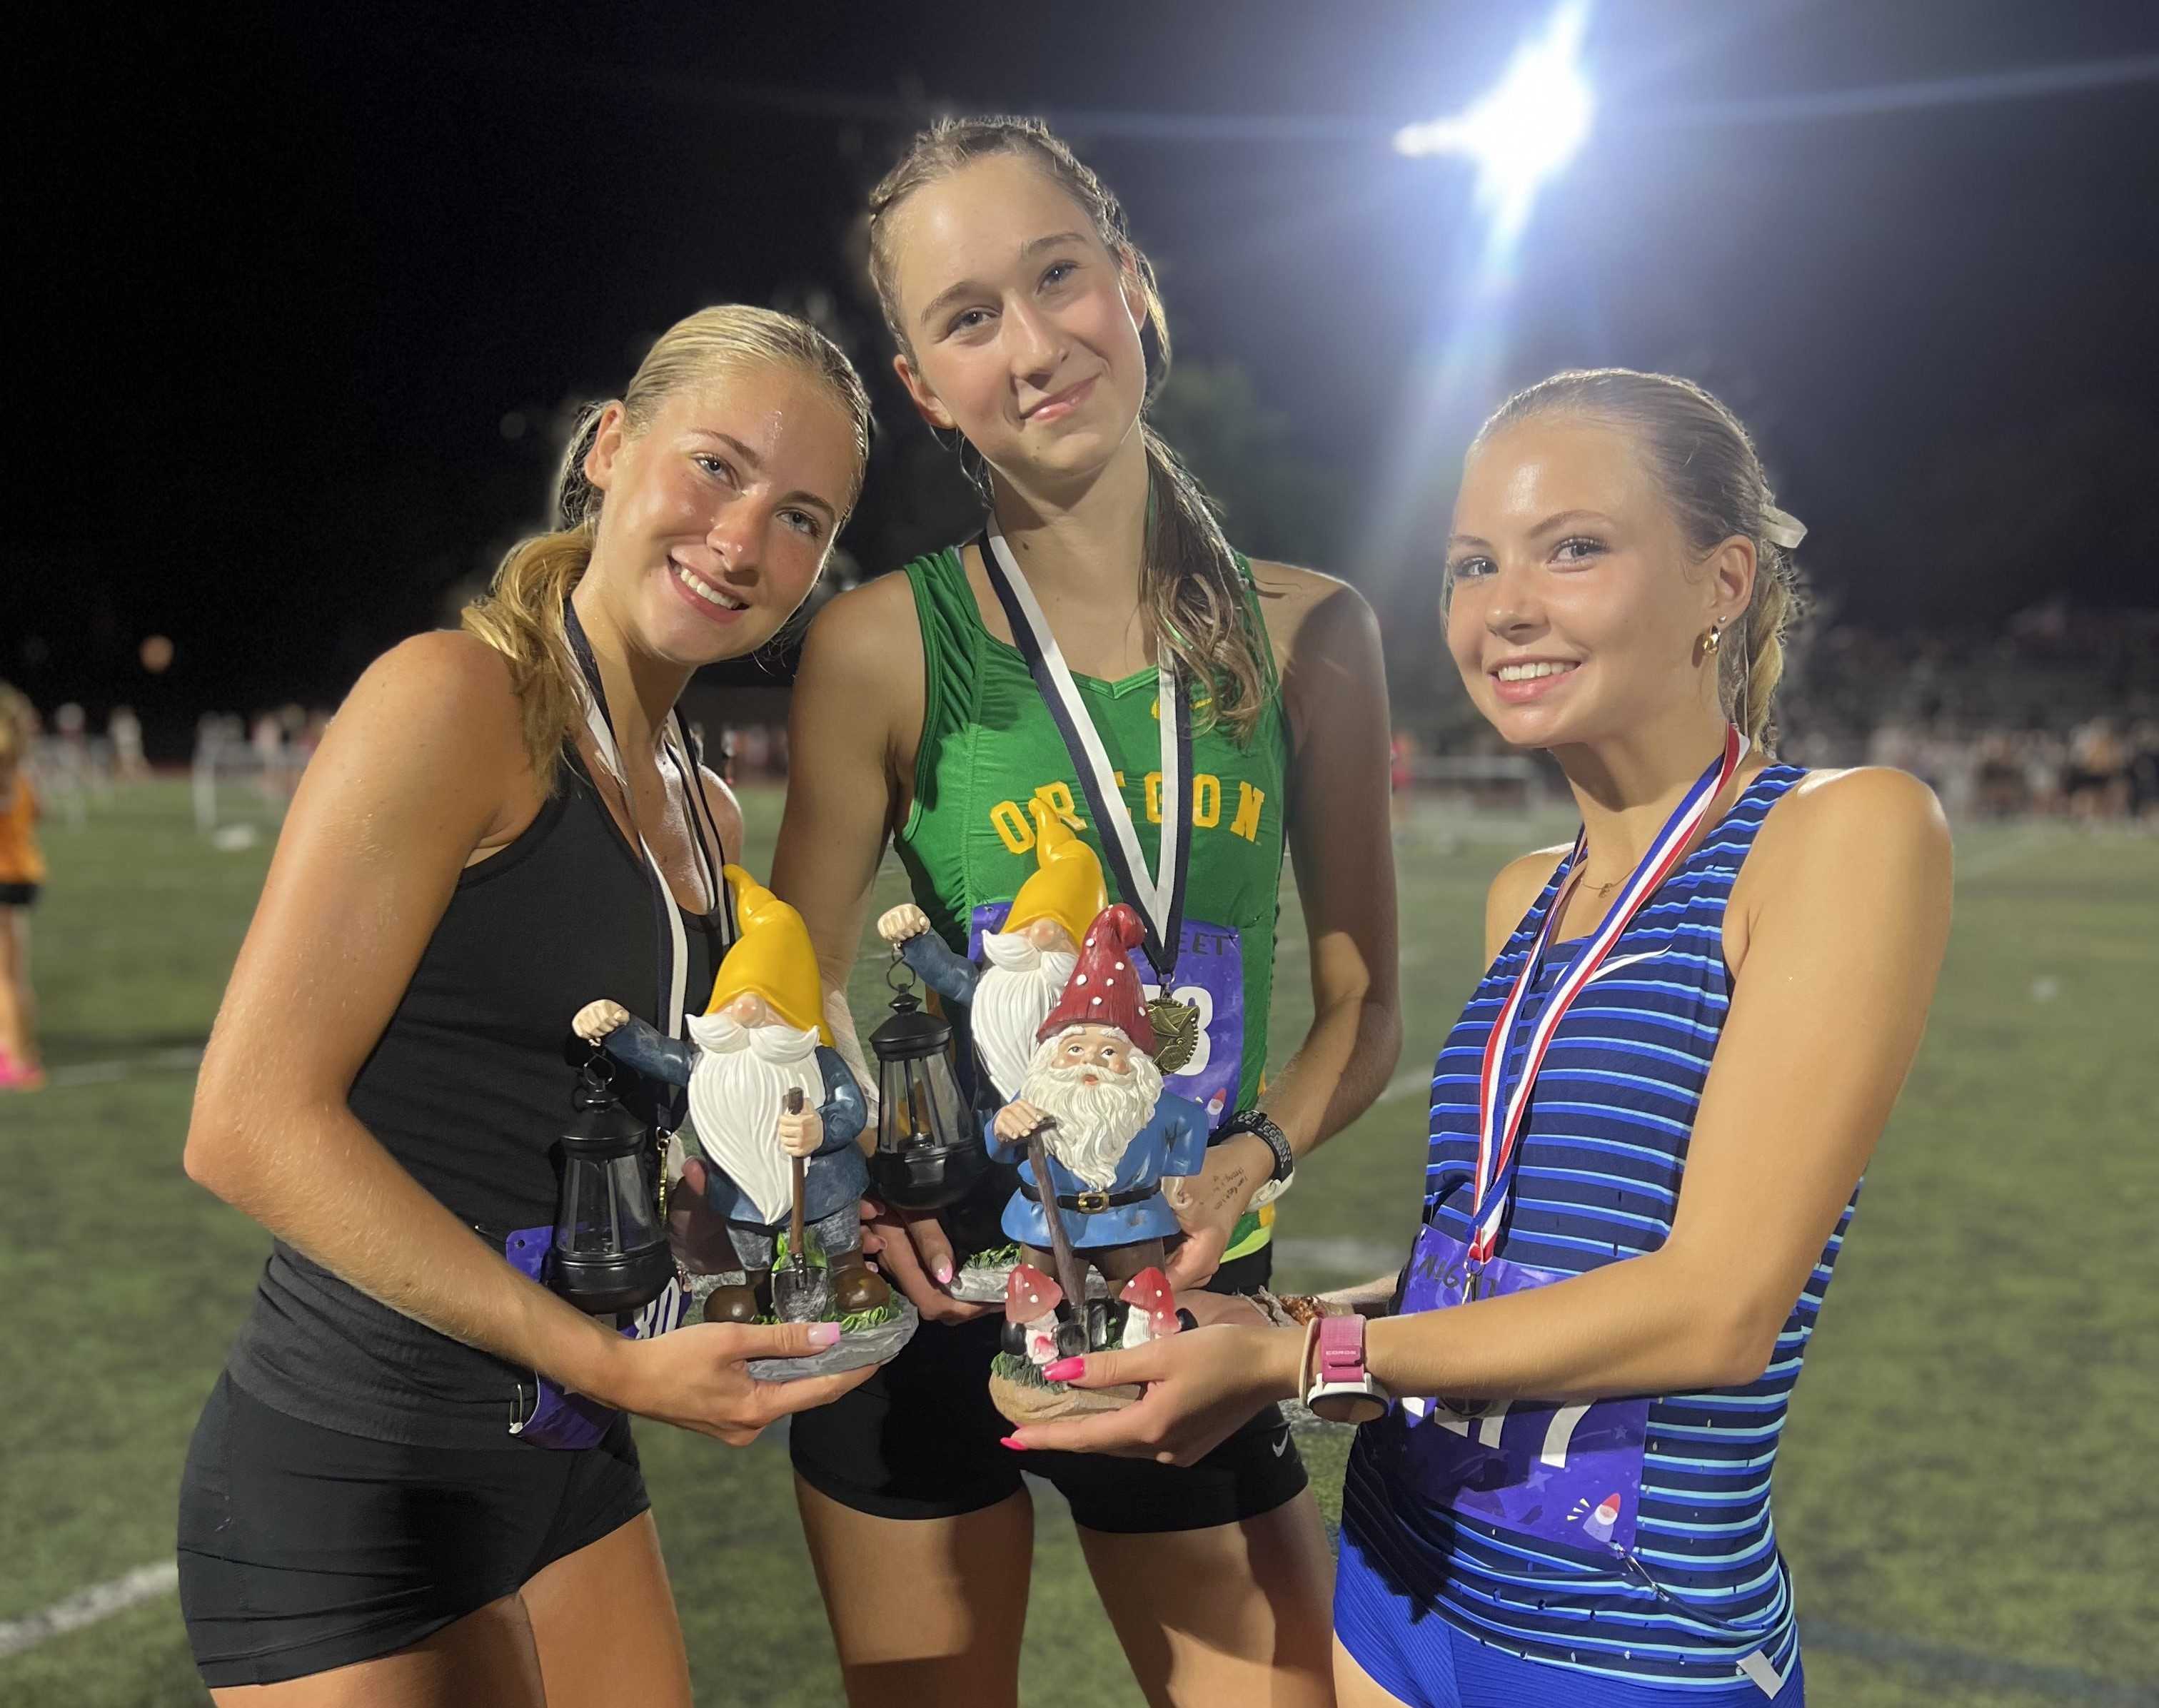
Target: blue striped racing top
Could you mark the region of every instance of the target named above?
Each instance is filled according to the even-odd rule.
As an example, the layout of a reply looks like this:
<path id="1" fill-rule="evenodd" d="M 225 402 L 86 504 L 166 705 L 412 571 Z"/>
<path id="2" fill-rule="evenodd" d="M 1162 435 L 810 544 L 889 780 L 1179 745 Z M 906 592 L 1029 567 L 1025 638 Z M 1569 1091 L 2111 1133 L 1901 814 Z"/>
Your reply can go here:
<path id="1" fill-rule="evenodd" d="M 1412 1599 L 1468 1633 L 1530 1658 L 1649 1684 L 1730 1686 L 1741 1659 L 1758 1650 L 1787 1674 L 1798 1648 L 1790 1578 L 1777 1545 L 1770 1506 L 1771 1477 L 1789 1400 L 1857 1196 L 1856 1190 L 1782 1330 L 1763 1377 L 1743 1387 L 1653 1396 L 1648 1408 L 1638 1519 L 1631 1550 L 1563 1549 L 1489 1522 L 1404 1481 L 1401 1408 L 1361 1431 L 1344 1478 L 1344 1530 Z M 1728 1005 L 1732 981 L 1722 952 L 1724 913 L 1734 881 L 1767 814 L 1804 772 L 1777 765 L 1763 769 L 1629 923 L 1557 1027 L 1525 1115 L 1512 1202 L 1496 1255 L 1566 1276 L 1657 1250 L 1670 1234 L 1698 1104 Z M 1489 1034 L 1560 888 L 1556 871 L 1488 970 L 1437 1057 L 1432 1084 L 1426 1219 L 1437 1232 L 1469 1241 L 1478 1136 L 1479 1068 Z M 1518 1075 L 1524 1042 L 1554 982 L 1580 948 L 1579 939 L 1551 945 L 1519 1020 L 1506 1074 Z"/>

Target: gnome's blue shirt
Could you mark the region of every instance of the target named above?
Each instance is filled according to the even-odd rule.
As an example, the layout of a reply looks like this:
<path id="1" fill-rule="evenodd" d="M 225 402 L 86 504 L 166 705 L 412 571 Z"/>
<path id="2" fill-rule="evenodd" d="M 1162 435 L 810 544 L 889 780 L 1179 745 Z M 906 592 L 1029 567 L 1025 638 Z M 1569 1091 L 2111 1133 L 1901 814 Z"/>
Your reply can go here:
<path id="1" fill-rule="evenodd" d="M 823 1124 L 823 1140 L 805 1162 L 804 1194 L 805 1221 L 815 1222 L 856 1204 L 868 1191 L 867 1167 L 857 1140 L 867 1121 L 867 1104 L 851 1072 L 836 1050 L 820 1045 L 815 1053 L 826 1091 L 825 1100 L 816 1111 Z M 606 1052 L 648 1077 L 686 1087 L 699 1055 L 695 1044 L 666 1038 L 648 1022 L 634 1016 L 604 1039 Z M 708 1155 L 706 1158 L 707 1202 L 717 1214 L 733 1222 L 758 1226 L 769 1225 L 755 1204 Z"/>
<path id="2" fill-rule="evenodd" d="M 1127 1144 L 1113 1181 L 1100 1191 L 1112 1196 L 1146 1189 L 1148 1195 L 1139 1201 L 1094 1212 L 1059 1208 L 1059 1214 L 1069 1239 L 1076 1249 L 1103 1248 L 1175 1235 L 1180 1225 L 1158 1187 L 1162 1177 L 1195 1176 L 1204 1166 L 1209 1128 L 1205 1111 L 1199 1104 L 1173 1093 L 1164 1092 L 1147 1124 Z M 1053 1247 L 1045 1206 L 1016 1191 L 1005 1208 L 1001 1225 L 1007 1239 L 1043 1250 Z M 994 1110 L 984 1117 L 985 1141 L 991 1157 L 1002 1162 L 1019 1162 L 1022 1179 L 1039 1189 L 1025 1141 L 1008 1145 L 996 1134 Z M 1045 1149 L 1055 1194 L 1071 1198 L 1094 1189 Z"/>
<path id="3" fill-rule="evenodd" d="M 981 976 L 981 969 L 950 948 L 934 931 L 926 931 L 904 940 L 898 950 L 905 964 L 933 990 L 949 1002 L 971 1005 Z"/>

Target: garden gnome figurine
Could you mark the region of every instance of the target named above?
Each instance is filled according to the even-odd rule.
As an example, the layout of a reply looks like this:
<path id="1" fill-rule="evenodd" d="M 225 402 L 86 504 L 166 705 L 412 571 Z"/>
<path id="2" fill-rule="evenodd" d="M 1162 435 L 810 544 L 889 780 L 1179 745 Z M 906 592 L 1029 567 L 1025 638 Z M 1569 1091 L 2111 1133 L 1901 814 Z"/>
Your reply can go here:
<path id="1" fill-rule="evenodd" d="M 775 1238 L 791 1218 L 793 1158 L 805 1158 L 804 1213 L 810 1242 L 824 1255 L 836 1308 L 849 1314 L 878 1309 L 890 1297 L 887 1284 L 866 1267 L 860 1250 L 859 1202 L 867 1188 L 867 1167 L 857 1141 L 866 1122 L 866 1101 L 821 1020 L 822 982 L 801 916 L 738 867 L 726 867 L 742 934 L 722 960 L 705 1015 L 688 1020 L 690 1043 L 671 1040 L 610 1001 L 588 1004 L 572 1022 L 577 1034 L 645 1075 L 688 1088 L 690 1113 L 703 1159 L 688 1162 L 682 1178 L 724 1222 L 743 1274 L 711 1293 L 705 1310 L 708 1320 L 748 1322 L 769 1312 Z M 803 1093 L 800 1113 L 784 1111 L 790 1090 Z"/>
<path id="2" fill-rule="evenodd" d="M 1021 1163 L 1021 1184 L 1007 1205 L 1002 1223 L 1007 1237 L 1023 1245 L 1024 1260 L 1040 1271 L 1052 1267 L 1054 1238 L 1048 1218 L 1054 1212 L 1074 1255 L 1101 1271 L 1112 1290 L 1163 1262 L 1164 1242 L 1179 1226 L 1159 1187 L 1164 1177 L 1198 1175 L 1204 1163 L 1208 1130 L 1205 1112 L 1197 1103 L 1162 1089 L 1162 1075 L 1153 1058 L 1157 1040 L 1131 953 L 1142 939 L 1139 919 L 1121 903 L 1103 910 L 1088 929 L 1069 979 L 1037 1033 L 1038 1042 L 1015 1099 L 988 1120 L 986 1141 L 993 1158 Z M 1046 1162 L 1051 1179 L 1038 1179 L 1037 1157 Z"/>
<path id="3" fill-rule="evenodd" d="M 948 948 L 920 908 L 905 903 L 881 915 L 878 929 L 920 979 L 948 1002 L 966 1005 L 975 1048 L 995 1088 L 994 1100 L 985 1091 L 984 1102 L 1002 1102 L 1017 1095 L 1037 1046 L 1036 1033 L 1074 968 L 1080 939 L 1107 901 L 1100 865 L 1092 848 L 1065 823 L 1050 801 L 1038 794 L 1030 803 L 1036 831 L 1037 869 L 1022 883 L 999 931 L 983 933 L 980 968 Z"/>

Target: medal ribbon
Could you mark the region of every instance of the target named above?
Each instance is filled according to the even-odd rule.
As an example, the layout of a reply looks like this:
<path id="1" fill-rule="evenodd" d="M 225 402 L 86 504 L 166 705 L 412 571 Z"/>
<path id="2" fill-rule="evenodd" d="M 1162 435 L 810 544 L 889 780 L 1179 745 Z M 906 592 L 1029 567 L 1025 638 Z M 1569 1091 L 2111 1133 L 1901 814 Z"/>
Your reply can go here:
<path id="1" fill-rule="evenodd" d="M 1179 953 L 1190 852 L 1191 712 L 1173 657 L 1157 645 L 1157 719 L 1160 732 L 1161 818 L 1156 869 L 1150 877 L 1131 811 L 1116 783 L 1116 772 L 1047 619 L 991 513 L 986 524 L 985 567 L 1019 648 L 1064 742 L 1122 896 L 1132 902 L 1142 921 L 1148 959 L 1166 989 Z"/>
<path id="2" fill-rule="evenodd" d="M 625 768 L 614 736 L 595 655 L 573 605 L 565 601 L 565 631 L 582 676 L 586 726 L 601 759 L 623 791 L 632 831 L 645 862 L 655 902 L 659 978 L 654 1022 L 670 1040 L 681 1037 L 688 965 L 687 938 L 681 915 L 658 862 L 634 819 Z M 731 944 L 736 934 L 729 893 L 714 865 L 712 850 L 719 841 L 694 765 L 686 759 L 690 743 L 678 707 L 673 740 L 663 734 L 662 750 L 691 801 L 689 819 L 710 893 L 724 921 L 723 940 Z"/>
<path id="3" fill-rule="evenodd" d="M 1586 852 L 1586 827 L 1580 831 L 1558 877 L 1556 889 L 1525 960 L 1487 1038 L 1479 1078 L 1479 1124 L 1470 1262 L 1479 1268 L 1494 1255 L 1520 1157 L 1518 1139 L 1532 1086 L 1561 1018 L 1641 908 L 1677 866 L 1750 746 L 1737 727 L 1727 724 L 1722 751 L 1684 796 L 1578 957 L 1565 970 L 1530 1031 L 1521 1072 L 1503 1105 L 1504 1068 L 1519 1016 Z"/>

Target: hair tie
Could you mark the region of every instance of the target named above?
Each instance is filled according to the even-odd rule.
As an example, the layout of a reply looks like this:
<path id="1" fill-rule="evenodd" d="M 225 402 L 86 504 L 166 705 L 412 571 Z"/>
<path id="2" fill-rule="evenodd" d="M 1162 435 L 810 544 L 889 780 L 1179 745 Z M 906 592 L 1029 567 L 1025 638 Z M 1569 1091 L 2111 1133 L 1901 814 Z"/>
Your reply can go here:
<path id="1" fill-rule="evenodd" d="M 1769 543 L 1788 552 L 1796 550 L 1806 536 L 1808 531 L 1805 525 L 1788 512 L 1774 505 L 1768 505 L 1763 511 L 1763 535 Z"/>

